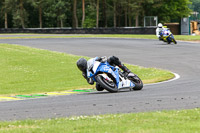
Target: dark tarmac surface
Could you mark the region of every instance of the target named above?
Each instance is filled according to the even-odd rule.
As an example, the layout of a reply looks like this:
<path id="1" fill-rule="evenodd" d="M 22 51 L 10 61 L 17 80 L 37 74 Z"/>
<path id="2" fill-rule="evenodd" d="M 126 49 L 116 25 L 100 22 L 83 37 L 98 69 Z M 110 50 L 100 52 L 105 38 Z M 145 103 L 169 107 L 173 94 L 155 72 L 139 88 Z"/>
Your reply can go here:
<path id="1" fill-rule="evenodd" d="M 16 44 L 55 51 L 63 52 L 76 55 L 82 55 L 91 57 L 116 55 L 121 59 L 123 63 L 127 63 L 147 67 L 155 67 L 169 70 L 180 75 L 180 78 L 171 82 L 144 86 L 143 90 L 139 91 L 131 91 L 125 90 L 118 93 L 96 92 L 63 96 L 59 96 L 44 98 L 26 100 L 18 101 L 0 102 L 0 121 L 10 120 L 33 119 L 65 117 L 80 115 L 95 115 L 99 114 L 122 113 L 144 112 L 166 110 L 200 108 L 200 44 L 196 43 L 180 42 L 176 45 L 173 44 L 169 45 L 157 40 L 135 39 L 115 39 L 101 38 L 97 39 L 93 38 L 66 38 L 64 39 L 30 39 L 0 40 L 0 43 Z"/>

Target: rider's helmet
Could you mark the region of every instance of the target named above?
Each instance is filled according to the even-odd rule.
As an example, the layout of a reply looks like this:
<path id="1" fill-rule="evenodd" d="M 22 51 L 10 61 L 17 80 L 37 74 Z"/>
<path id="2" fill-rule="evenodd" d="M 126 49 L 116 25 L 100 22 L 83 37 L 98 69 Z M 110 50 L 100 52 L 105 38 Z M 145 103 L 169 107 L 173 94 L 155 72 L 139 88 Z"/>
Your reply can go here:
<path id="1" fill-rule="evenodd" d="M 160 28 L 164 27 L 163 26 L 162 23 L 159 23 L 158 26 Z"/>
<path id="2" fill-rule="evenodd" d="M 87 68 L 87 60 L 83 58 L 80 58 L 77 62 L 77 66 L 79 69 L 80 70 L 83 72 L 85 72 Z"/>

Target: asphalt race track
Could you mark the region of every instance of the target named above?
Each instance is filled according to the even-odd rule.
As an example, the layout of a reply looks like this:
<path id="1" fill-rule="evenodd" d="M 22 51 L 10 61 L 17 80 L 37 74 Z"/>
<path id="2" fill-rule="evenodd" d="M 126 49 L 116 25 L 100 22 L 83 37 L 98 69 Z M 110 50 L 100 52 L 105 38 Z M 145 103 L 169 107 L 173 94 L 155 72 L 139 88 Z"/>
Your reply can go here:
<path id="1" fill-rule="evenodd" d="M 115 55 L 119 57 L 123 62 L 146 67 L 155 67 L 169 70 L 180 75 L 180 79 L 169 82 L 151 85 L 145 85 L 142 91 L 129 91 L 125 90 L 118 93 L 98 92 L 87 93 L 63 96 L 59 96 L 44 98 L 15 101 L 0 102 L 0 121 L 9 120 L 33 119 L 47 118 L 64 117 L 80 115 L 92 115 L 116 113 L 146 112 L 151 111 L 182 109 L 191 109 L 200 107 L 200 44 L 196 43 L 180 42 L 176 45 L 173 44 L 169 45 L 157 40 L 133 39 L 117 39 L 99 38 L 101 39 L 93 38 L 64 38 L 62 39 L 18 39 L 0 40 L 0 43 L 16 44 L 55 51 L 64 52 L 76 55 L 82 55 L 91 57 L 107 55 L 105 56 Z"/>

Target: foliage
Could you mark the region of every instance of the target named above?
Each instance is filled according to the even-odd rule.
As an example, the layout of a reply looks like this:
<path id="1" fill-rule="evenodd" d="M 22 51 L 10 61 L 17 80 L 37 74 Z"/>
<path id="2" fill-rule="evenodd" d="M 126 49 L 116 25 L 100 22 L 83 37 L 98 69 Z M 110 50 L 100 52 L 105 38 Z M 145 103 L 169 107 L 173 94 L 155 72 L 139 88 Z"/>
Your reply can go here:
<path id="1" fill-rule="evenodd" d="M 44 16 L 46 17 L 46 21 L 48 21 L 52 22 L 52 25 L 48 25 L 47 27 L 63 27 L 64 20 L 66 20 L 67 16 L 66 16 L 68 9 L 69 8 L 65 8 L 69 6 L 69 3 L 67 2 L 64 1 L 66 0 L 49 0 L 49 1 L 48 5 L 44 11 Z"/>
<path id="2" fill-rule="evenodd" d="M 189 0 L 192 2 L 192 6 L 191 4 L 190 7 L 193 11 L 198 12 L 200 13 L 200 0 Z"/>
<path id="3" fill-rule="evenodd" d="M 96 16 L 95 10 L 96 9 L 92 6 L 88 4 L 87 3 L 86 10 L 86 17 L 83 27 L 86 28 L 92 28 L 96 26 L 96 19 L 94 18 L 96 18 L 95 14 Z"/>
<path id="4" fill-rule="evenodd" d="M 99 12 L 97 10 L 97 0 L 85 0 L 85 21 L 84 28 L 95 27 L 96 23 L 99 25 L 96 27 L 111 27 L 118 26 L 116 27 L 135 26 L 143 26 L 143 16 L 158 16 L 160 22 L 169 22 L 174 19 L 179 19 L 189 15 L 191 11 L 188 6 L 195 11 L 199 11 L 199 0 L 190 0 L 194 3 L 192 6 L 189 0 L 135 0 L 100 0 L 99 7 Z M 30 28 L 35 27 L 71 27 L 74 25 L 73 18 L 73 0 L 12 0 L 0 0 L 0 7 L 1 10 L 0 15 L 0 28 L 4 28 L 4 12 L 8 10 L 8 22 L 9 28 L 18 27 L 26 27 Z M 81 27 L 83 14 L 82 9 L 82 0 L 77 0 L 77 8 L 76 12 L 78 21 L 78 27 Z M 99 14 L 99 23 L 96 22 L 97 14 L 98 12 Z"/>
<path id="5" fill-rule="evenodd" d="M 165 23 L 167 22 L 171 22 L 173 20 L 178 20 L 179 23 L 180 18 L 189 16 L 189 15 L 191 11 L 189 8 L 189 5 L 192 3 L 188 0 L 175 0 L 177 1 L 171 0 L 154 0 L 154 2 L 150 4 L 151 6 L 144 5 L 145 13 L 149 16 L 158 16 L 159 22 Z M 151 9 L 152 7 L 152 11 Z"/>

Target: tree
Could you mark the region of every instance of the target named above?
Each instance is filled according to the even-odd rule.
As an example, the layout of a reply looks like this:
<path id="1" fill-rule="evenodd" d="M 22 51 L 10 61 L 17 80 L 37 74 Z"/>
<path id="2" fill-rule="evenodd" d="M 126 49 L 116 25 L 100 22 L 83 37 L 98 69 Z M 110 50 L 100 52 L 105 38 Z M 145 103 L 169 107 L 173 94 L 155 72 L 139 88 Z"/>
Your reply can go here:
<path id="1" fill-rule="evenodd" d="M 188 5 L 192 3 L 188 0 L 175 0 L 177 1 L 171 0 L 163 0 L 163 4 L 159 7 L 161 8 L 157 8 L 157 14 L 159 10 L 161 12 L 158 15 L 158 16 L 160 20 L 160 22 L 164 23 L 165 22 L 169 22 L 174 19 L 179 19 L 184 17 L 188 17 L 190 15 L 191 11 L 188 6 L 190 6 Z"/>
<path id="2" fill-rule="evenodd" d="M 38 9 L 39 21 L 39 27 L 42 28 L 43 27 L 42 20 L 43 9 L 44 7 L 47 3 L 47 1 L 45 0 L 32 0 L 31 2 L 33 6 L 37 9 Z"/>
<path id="3" fill-rule="evenodd" d="M 20 10 L 19 8 L 20 16 L 20 17 L 22 28 L 25 28 L 25 21 L 24 23 L 25 19 L 25 10 L 23 4 L 23 0 L 20 0 L 19 6 Z"/>
<path id="4" fill-rule="evenodd" d="M 103 27 L 107 27 L 107 13 L 106 12 L 107 8 L 106 4 L 106 0 L 102 0 L 103 6 L 103 20 L 104 24 L 103 22 Z"/>
<path id="5" fill-rule="evenodd" d="M 51 23 L 50 26 L 57 27 L 64 27 L 64 22 L 67 17 L 66 15 L 67 9 L 66 7 L 69 7 L 68 2 L 65 2 L 65 0 L 51 0 L 51 1 L 49 0 L 49 1 L 48 5 L 44 11 L 44 16 L 46 17 L 47 21 Z"/>
<path id="6" fill-rule="evenodd" d="M 200 14 L 200 0 L 191 0 L 192 4 L 190 5 L 190 9 L 191 9 L 196 12 L 199 12 Z"/>
<path id="7" fill-rule="evenodd" d="M 0 28 L 5 26 L 5 23 L 3 24 L 2 21 L 5 21 L 3 20 L 3 17 L 1 17 L 2 16 L 5 14 L 3 13 L 2 9 L 3 9 L 3 4 L 2 5 L 3 1 L 0 1 Z M 4 25 L 4 26 L 3 25 Z"/>
<path id="8" fill-rule="evenodd" d="M 85 13 L 87 17 L 85 19 L 83 27 L 86 28 L 91 28 L 96 27 L 96 12 L 97 14 L 96 5 L 96 0 L 88 0 L 85 4 L 86 8 L 85 9 Z"/>
<path id="9" fill-rule="evenodd" d="M 73 27 L 76 28 L 78 27 L 78 23 L 77 12 L 77 0 L 73 0 Z"/>
<path id="10" fill-rule="evenodd" d="M 82 27 L 83 29 L 85 18 L 85 0 L 82 0 Z"/>
<path id="11" fill-rule="evenodd" d="M 128 5 L 130 9 L 129 8 L 129 12 L 130 18 L 129 16 L 129 21 L 132 21 L 130 20 L 132 15 L 133 16 L 135 17 L 135 27 L 138 27 L 140 25 L 139 22 L 140 18 L 139 20 L 140 15 L 142 18 L 144 15 L 144 10 L 143 5 L 147 5 L 150 6 L 148 5 L 154 1 L 152 0 L 129 0 L 129 1 Z"/>
<path id="12" fill-rule="evenodd" d="M 189 10 L 188 6 L 191 2 L 188 0 L 131 0 L 75 0 L 1 0 L 0 3 L 1 13 L 0 22 L 0 26 L 7 28 L 9 23 L 10 28 L 17 27 L 23 27 L 21 28 L 30 27 L 62 27 L 66 26 L 76 28 L 78 27 L 78 23 L 81 22 L 81 26 L 86 28 L 93 27 L 111 27 L 134 26 L 141 26 L 143 21 L 143 16 L 158 16 L 159 22 L 169 22 L 175 19 L 179 19 L 190 14 L 191 10 Z M 199 11 L 199 7 L 200 0 L 191 0 L 193 4 L 190 8 L 195 11 Z M 1 23 L 3 19 L 4 23 Z"/>
<path id="13" fill-rule="evenodd" d="M 22 0 L 8 0 L 10 4 L 9 6 L 12 8 L 13 21 L 14 27 L 20 27 L 25 28 L 25 25 L 28 21 L 28 14 L 25 8 L 24 7 L 24 1 Z M 25 2 L 27 2 L 26 0 Z"/>
<path id="14" fill-rule="evenodd" d="M 59 24 L 61 28 L 62 27 L 64 26 L 63 23 L 64 19 L 66 19 L 66 15 L 65 14 L 67 10 L 66 8 L 67 6 L 66 7 L 67 3 L 66 4 L 65 0 L 58 0 L 57 2 L 56 0 L 55 6 L 57 14 L 58 26 Z"/>
<path id="15" fill-rule="evenodd" d="M 136 11 L 135 14 L 136 12 L 135 17 L 135 26 L 138 27 L 139 25 L 139 15 L 141 11 L 140 8 L 141 10 L 140 6 L 141 8 L 142 1 L 138 1 L 137 3 L 137 7 L 135 11 Z"/>
<path id="16" fill-rule="evenodd" d="M 99 26 L 99 0 L 97 0 L 96 9 L 96 28 L 100 27 Z"/>
<path id="17" fill-rule="evenodd" d="M 132 23 L 132 14 L 131 9 L 130 0 L 128 0 L 128 13 L 129 23 L 129 27 L 131 27 Z"/>
<path id="18" fill-rule="evenodd" d="M 128 25 L 128 8 L 127 10 L 128 5 L 128 1 L 127 0 L 123 0 L 125 1 L 122 1 L 122 7 L 124 11 L 124 26 L 127 27 Z"/>
<path id="19" fill-rule="evenodd" d="M 114 27 L 118 26 L 117 25 L 117 16 L 116 3 L 117 3 L 116 0 L 113 0 L 113 13 L 114 11 L 113 20 L 114 20 L 113 23 Z"/>
<path id="20" fill-rule="evenodd" d="M 4 25 L 7 30 L 8 27 L 8 12 L 11 11 L 10 4 L 11 4 L 9 0 L 4 0 L 2 3 L 2 8 L 1 12 L 5 13 L 4 14 Z"/>

